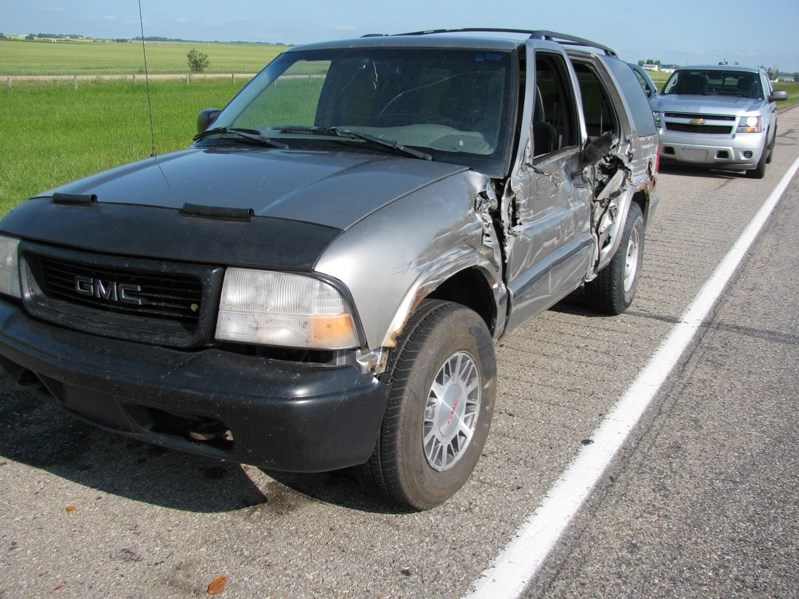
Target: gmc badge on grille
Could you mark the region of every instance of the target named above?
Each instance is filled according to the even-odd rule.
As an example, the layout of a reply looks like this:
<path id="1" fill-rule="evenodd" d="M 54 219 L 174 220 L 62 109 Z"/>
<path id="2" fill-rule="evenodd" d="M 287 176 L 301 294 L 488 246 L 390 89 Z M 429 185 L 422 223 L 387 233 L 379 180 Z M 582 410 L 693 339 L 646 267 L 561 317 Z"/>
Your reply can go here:
<path id="1" fill-rule="evenodd" d="M 143 305 L 143 299 L 132 294 L 142 291 L 141 286 L 127 283 L 119 283 L 112 281 L 105 281 L 96 278 L 81 276 L 75 276 L 74 283 L 74 289 L 79 295 L 96 298 L 102 300 L 112 302 L 120 302 L 137 305 Z"/>

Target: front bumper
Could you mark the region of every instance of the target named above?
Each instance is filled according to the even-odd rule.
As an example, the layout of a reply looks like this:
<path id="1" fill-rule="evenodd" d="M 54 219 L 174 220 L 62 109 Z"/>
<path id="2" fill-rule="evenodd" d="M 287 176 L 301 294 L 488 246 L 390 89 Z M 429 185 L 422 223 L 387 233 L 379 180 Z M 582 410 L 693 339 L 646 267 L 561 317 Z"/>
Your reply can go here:
<path id="1" fill-rule="evenodd" d="M 675 132 L 660 129 L 660 154 L 662 163 L 674 163 L 739 170 L 750 170 L 756 168 L 764 149 L 765 133 L 757 134 L 742 134 L 718 136 L 704 134 Z"/>
<path id="2" fill-rule="evenodd" d="M 348 467 L 367 461 L 376 442 L 387 401 L 386 385 L 352 367 L 334 367 L 273 360 L 255 356 L 246 356 L 214 348 L 188 352 L 80 333 L 33 320 L 12 302 L 0 300 L 0 363 L 17 382 L 52 399 L 64 409 L 100 427 L 163 446 L 270 469 L 300 472 L 319 472 Z M 214 435 L 196 434 L 210 429 Z"/>

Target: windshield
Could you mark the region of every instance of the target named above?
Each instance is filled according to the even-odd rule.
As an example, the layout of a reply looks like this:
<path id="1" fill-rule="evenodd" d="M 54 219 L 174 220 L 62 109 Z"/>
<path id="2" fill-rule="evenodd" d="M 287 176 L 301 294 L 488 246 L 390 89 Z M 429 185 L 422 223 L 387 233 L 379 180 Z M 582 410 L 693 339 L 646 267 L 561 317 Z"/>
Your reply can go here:
<path id="1" fill-rule="evenodd" d="M 662 94 L 713 95 L 725 95 L 757 99 L 764 99 L 763 91 L 758 73 L 733 70 L 711 69 L 687 69 L 675 71 L 664 86 Z"/>
<path id="2" fill-rule="evenodd" d="M 349 48 L 337 49 L 290 51 L 277 58 L 236 97 L 215 121 L 214 127 L 243 128 L 286 143 L 291 147 L 351 149 L 375 151 L 375 144 L 366 143 L 369 136 L 429 153 L 433 159 L 464 164 L 485 172 L 500 171 L 508 164 L 513 124 L 508 121 L 516 115 L 512 60 L 510 52 L 425 48 Z M 335 130 L 365 134 L 360 137 L 334 135 Z"/>

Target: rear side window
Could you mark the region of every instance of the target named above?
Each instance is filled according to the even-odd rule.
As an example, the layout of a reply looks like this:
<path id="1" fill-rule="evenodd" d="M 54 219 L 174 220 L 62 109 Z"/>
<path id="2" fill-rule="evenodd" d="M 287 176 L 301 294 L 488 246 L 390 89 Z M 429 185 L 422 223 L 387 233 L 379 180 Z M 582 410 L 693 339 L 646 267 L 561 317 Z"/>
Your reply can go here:
<path id="1" fill-rule="evenodd" d="M 656 135 L 656 129 L 652 112 L 646 95 L 641 86 L 638 79 L 628 64 L 619 60 L 605 58 L 603 62 L 612 73 L 626 102 L 632 119 L 633 125 L 639 136 Z"/>
<path id="2" fill-rule="evenodd" d="M 575 62 L 574 67 L 580 87 L 587 132 L 590 138 L 595 138 L 606 132 L 612 131 L 618 134 L 617 118 L 613 106 L 601 81 L 593 69 L 585 64 Z"/>

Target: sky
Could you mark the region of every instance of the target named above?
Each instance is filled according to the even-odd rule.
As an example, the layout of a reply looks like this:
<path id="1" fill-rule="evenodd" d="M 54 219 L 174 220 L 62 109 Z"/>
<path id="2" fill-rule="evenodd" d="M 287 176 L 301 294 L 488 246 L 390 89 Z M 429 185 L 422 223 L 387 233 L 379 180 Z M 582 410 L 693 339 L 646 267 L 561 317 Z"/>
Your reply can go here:
<path id="1" fill-rule="evenodd" d="M 584 37 L 614 48 L 623 59 L 633 62 L 651 59 L 667 64 L 715 64 L 721 62 L 777 68 L 784 72 L 799 72 L 799 0 L 662 0 L 605 0 L 395 0 L 391 2 L 351 0 L 140 0 L 145 35 L 201 41 L 240 41 L 297 44 L 355 37 L 370 33 L 397 33 L 437 28 L 496 27 L 551 30 Z M 7 34 L 49 33 L 74 34 L 103 38 L 128 38 L 140 36 L 139 0 L 0 0 L 0 32 Z"/>

